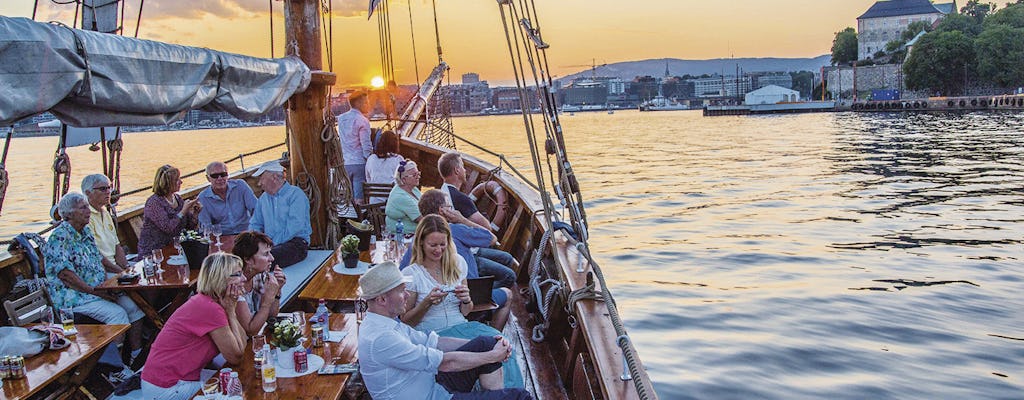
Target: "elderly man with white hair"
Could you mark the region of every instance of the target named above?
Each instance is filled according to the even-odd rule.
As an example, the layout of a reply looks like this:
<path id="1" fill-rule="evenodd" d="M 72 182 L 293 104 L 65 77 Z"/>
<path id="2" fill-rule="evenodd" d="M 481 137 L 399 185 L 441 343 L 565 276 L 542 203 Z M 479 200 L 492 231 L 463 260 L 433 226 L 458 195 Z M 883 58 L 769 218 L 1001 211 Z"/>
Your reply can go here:
<path id="1" fill-rule="evenodd" d="M 86 196 L 90 206 L 90 218 L 88 226 L 90 229 L 103 258 L 102 262 L 105 269 L 109 274 L 121 273 L 128 265 L 124 249 L 119 240 L 113 218 L 107 208 L 110 204 L 112 187 L 109 179 L 104 174 L 91 174 L 83 178 L 81 185 L 82 191 Z"/>
<path id="2" fill-rule="evenodd" d="M 128 296 L 112 294 L 95 288 L 107 279 L 102 263 L 103 257 L 88 226 L 90 219 L 90 205 L 85 195 L 77 192 L 72 192 L 63 196 L 58 203 L 58 210 L 63 220 L 51 233 L 43 250 L 49 294 L 54 306 L 60 308 L 72 308 L 74 313 L 84 315 L 106 324 L 132 324 L 137 331 L 144 314 Z M 100 358 L 101 363 L 124 367 L 116 347 L 113 343 Z M 116 381 L 127 378 L 133 373 L 125 366 L 122 371 L 111 375 L 111 380 Z M 138 356 L 141 347 L 133 343 L 132 358 Z"/>
<path id="3" fill-rule="evenodd" d="M 258 184 L 264 192 L 257 200 L 256 207 L 249 222 L 249 229 L 261 232 L 270 237 L 274 244 L 271 253 L 279 266 L 283 268 L 294 264 L 305 259 L 312 230 L 310 220 L 310 206 L 308 198 L 302 190 L 290 184 L 285 180 L 283 167 L 278 162 L 272 162 L 260 167 L 253 175 L 259 179 Z"/>
<path id="4" fill-rule="evenodd" d="M 514 400 L 531 399 L 530 394 L 522 389 L 503 389 L 503 378 L 501 364 L 512 352 L 508 341 L 500 336 L 482 336 L 469 340 L 438 336 L 435 332 L 426 333 L 415 330 L 398 320 L 398 316 L 405 313 L 408 293 L 406 287 L 407 279 L 393 262 L 384 262 L 368 270 L 359 280 L 362 296 L 367 302 L 367 313 L 361 325 L 358 341 L 358 352 L 361 372 L 367 389 L 375 400 L 403 399 L 413 395 L 423 399 L 501 399 Z M 471 391 L 478 380 L 483 391 Z"/>

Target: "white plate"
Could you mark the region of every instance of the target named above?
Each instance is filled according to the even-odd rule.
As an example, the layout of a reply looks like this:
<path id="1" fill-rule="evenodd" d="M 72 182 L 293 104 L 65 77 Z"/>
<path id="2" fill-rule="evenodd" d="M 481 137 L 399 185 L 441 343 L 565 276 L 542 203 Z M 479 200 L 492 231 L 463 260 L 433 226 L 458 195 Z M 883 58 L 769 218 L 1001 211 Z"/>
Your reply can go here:
<path id="1" fill-rule="evenodd" d="M 289 370 L 279 367 L 276 368 L 276 374 L 277 378 L 289 378 L 298 377 L 314 373 L 324 366 L 325 362 L 323 358 L 314 354 L 307 354 L 307 361 L 308 367 L 306 371 L 302 373 L 295 372 L 294 369 Z"/>
<path id="2" fill-rule="evenodd" d="M 357 267 L 353 268 L 346 268 L 343 263 L 338 263 L 332 268 L 334 272 L 339 274 L 346 275 L 361 275 L 367 272 L 370 264 L 359 260 Z"/>
<path id="3" fill-rule="evenodd" d="M 176 255 L 172 256 L 167 259 L 167 264 L 170 265 L 174 265 L 178 266 L 183 265 L 187 265 L 188 263 L 186 258 L 182 256 Z"/>

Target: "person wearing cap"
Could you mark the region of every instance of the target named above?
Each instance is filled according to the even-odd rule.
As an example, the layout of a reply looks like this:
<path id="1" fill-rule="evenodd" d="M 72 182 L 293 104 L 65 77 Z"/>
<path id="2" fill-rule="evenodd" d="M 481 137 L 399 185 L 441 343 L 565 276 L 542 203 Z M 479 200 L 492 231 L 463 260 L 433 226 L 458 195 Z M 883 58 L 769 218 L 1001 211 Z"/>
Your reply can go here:
<path id="1" fill-rule="evenodd" d="M 215 161 L 206 166 L 206 176 L 211 185 L 203 190 L 197 197 L 202 206 L 199 215 L 199 222 L 201 226 L 220 225 L 222 235 L 236 235 L 248 229 L 249 222 L 256 205 L 256 198 L 251 188 L 241 179 L 228 179 L 227 167 L 223 162 Z"/>
<path id="2" fill-rule="evenodd" d="M 367 116 L 371 110 L 368 103 L 366 93 L 359 91 L 351 93 L 348 97 L 350 107 L 349 111 L 338 116 L 337 121 L 338 134 L 343 156 L 344 167 L 352 186 L 353 203 L 360 205 L 363 203 L 363 184 L 366 180 L 365 169 L 368 158 L 373 151 L 370 136 L 370 124 Z"/>
<path id="3" fill-rule="evenodd" d="M 275 245 L 270 252 L 281 268 L 290 266 L 304 259 L 307 255 L 309 239 L 312 232 L 310 221 L 310 207 L 308 198 L 302 190 L 288 183 L 284 177 L 284 168 L 277 162 L 271 162 L 261 166 L 253 175 L 259 179 L 258 184 L 264 192 L 257 200 L 255 209 L 249 223 L 249 230 L 259 231 L 269 236 Z"/>
<path id="4" fill-rule="evenodd" d="M 380 400 L 409 398 L 410 393 L 424 399 L 532 399 L 531 395 L 523 389 L 504 389 L 501 364 L 512 352 L 508 341 L 500 336 L 480 336 L 470 340 L 442 337 L 433 332 L 427 333 L 417 331 L 397 319 L 405 313 L 408 294 L 405 287 L 408 281 L 393 262 L 384 262 L 368 270 L 359 280 L 361 296 L 367 303 L 367 313 L 361 324 L 358 345 L 360 368 L 366 387 L 374 399 Z M 473 387 L 478 380 L 483 391 L 472 392 Z"/>

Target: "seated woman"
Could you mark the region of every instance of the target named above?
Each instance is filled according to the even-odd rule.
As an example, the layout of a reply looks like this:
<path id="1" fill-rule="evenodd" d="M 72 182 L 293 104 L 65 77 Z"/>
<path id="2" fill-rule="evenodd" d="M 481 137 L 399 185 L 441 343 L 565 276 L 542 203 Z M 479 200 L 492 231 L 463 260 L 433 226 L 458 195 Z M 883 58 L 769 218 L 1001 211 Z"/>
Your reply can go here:
<path id="1" fill-rule="evenodd" d="M 488 325 L 465 319 L 473 307 L 466 279 L 468 267 L 464 259 L 456 253 L 448 223 L 438 214 L 425 215 L 416 230 L 412 254 L 412 264 L 403 270 L 403 274 L 411 278 L 411 283 L 407 284 L 408 293 L 406 312 L 400 317 L 403 322 L 417 330 L 425 332 L 435 331 L 439 336 L 471 339 L 481 335 L 489 336 L 500 335 L 500 331 Z M 523 387 L 523 379 L 513 356 L 503 363 L 505 388 Z M 507 319 L 509 313 L 501 311 L 495 313 L 495 318 Z M 502 327 L 506 320 L 497 321 Z"/>
<path id="2" fill-rule="evenodd" d="M 275 316 L 279 312 L 281 295 L 281 288 L 284 284 L 286 279 L 285 275 L 281 268 L 272 264 L 274 260 L 271 250 L 273 246 L 272 240 L 266 235 L 257 231 L 245 231 L 236 236 L 232 253 L 242 259 L 244 264 L 242 269 L 244 277 L 243 293 L 239 300 L 236 308 L 237 318 L 249 336 L 256 335 L 270 316 Z"/>
<path id="3" fill-rule="evenodd" d="M 376 134 L 373 139 L 373 153 L 367 158 L 365 171 L 366 183 L 391 184 L 396 184 L 395 172 L 404 158 L 398 154 L 399 146 L 399 137 L 392 131 L 388 130 Z M 387 202 L 387 198 L 381 197 L 375 197 L 370 199 L 370 204 Z"/>
<path id="4" fill-rule="evenodd" d="M 395 173 L 396 186 L 390 192 L 385 209 L 387 230 L 395 233 L 395 226 L 398 221 L 402 221 L 405 233 L 414 232 L 421 217 L 418 205 L 421 195 L 419 188 L 421 174 L 417 168 L 416 163 L 410 160 L 400 161 Z"/>
<path id="5" fill-rule="evenodd" d="M 140 256 L 144 257 L 156 249 L 160 249 L 171 244 L 173 237 L 178 236 L 184 229 L 193 229 L 197 226 L 200 204 L 196 199 L 184 200 L 177 194 L 181 187 L 180 171 L 176 168 L 169 165 L 163 165 L 157 171 L 153 185 L 153 195 L 148 198 L 145 204 L 143 224 L 139 234 L 138 251 Z"/>
<path id="6" fill-rule="evenodd" d="M 241 362 L 246 346 L 247 336 L 236 316 L 237 301 L 243 290 L 242 260 L 235 255 L 224 253 L 216 253 L 204 258 L 197 282 L 197 293 L 172 314 L 152 345 L 142 376 L 141 398 L 162 400 L 191 399 L 200 390 L 201 384 L 216 371 L 202 369 L 218 354 L 222 354 L 228 363 L 235 364 Z"/>

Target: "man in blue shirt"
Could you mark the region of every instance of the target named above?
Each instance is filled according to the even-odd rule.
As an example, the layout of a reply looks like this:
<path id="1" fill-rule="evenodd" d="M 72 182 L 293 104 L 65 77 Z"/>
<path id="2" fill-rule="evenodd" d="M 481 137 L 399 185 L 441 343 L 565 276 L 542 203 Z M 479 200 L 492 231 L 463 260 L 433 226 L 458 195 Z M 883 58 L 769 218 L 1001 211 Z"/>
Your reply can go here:
<path id="1" fill-rule="evenodd" d="M 261 166 L 253 175 L 259 179 L 258 184 L 264 192 L 257 201 L 255 210 L 249 222 L 249 229 L 262 232 L 271 238 L 275 245 L 270 251 L 278 265 L 283 268 L 294 264 L 304 259 L 307 255 L 309 239 L 312 232 L 310 221 L 310 207 L 308 198 L 302 190 L 289 184 L 284 177 L 284 168 L 277 162 L 271 162 Z"/>
<path id="2" fill-rule="evenodd" d="M 533 398 L 524 389 L 503 389 L 501 362 L 508 358 L 512 349 L 507 340 L 499 336 L 492 337 L 482 336 L 469 340 L 438 336 L 435 332 L 425 333 L 415 330 L 397 319 L 406 311 L 407 300 L 406 279 L 393 262 L 384 262 L 370 269 L 359 280 L 362 296 L 367 302 L 367 313 L 361 324 L 358 342 L 360 369 L 366 388 L 375 400 L 385 400 L 415 398 L 432 400 L 465 399 L 508 400 L 527 400 Z M 482 391 L 472 391 L 478 380 Z"/>
<path id="3" fill-rule="evenodd" d="M 243 180 L 228 180 L 227 165 L 218 161 L 209 163 L 205 170 L 210 186 L 204 190 L 198 195 L 198 199 L 202 206 L 199 216 L 200 226 L 220 225 L 222 235 L 236 235 L 248 229 L 250 219 L 256 206 L 257 200 L 251 188 Z"/>

